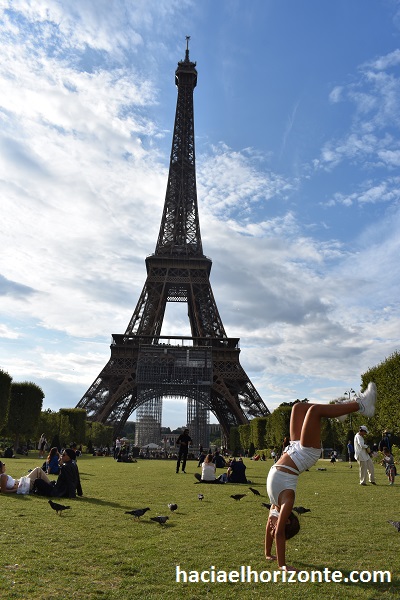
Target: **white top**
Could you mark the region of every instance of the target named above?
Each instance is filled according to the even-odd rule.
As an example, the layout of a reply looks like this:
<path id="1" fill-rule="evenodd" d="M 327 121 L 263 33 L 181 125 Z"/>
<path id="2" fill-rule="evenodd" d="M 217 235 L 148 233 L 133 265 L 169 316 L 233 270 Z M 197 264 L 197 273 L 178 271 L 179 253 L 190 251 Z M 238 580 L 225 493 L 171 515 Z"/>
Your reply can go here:
<path id="1" fill-rule="evenodd" d="M 211 481 L 215 480 L 215 474 L 216 468 L 214 464 L 212 463 L 207 463 L 203 462 L 202 465 L 202 474 L 201 479 L 205 481 Z"/>
<path id="2" fill-rule="evenodd" d="M 362 462 L 367 461 L 370 457 L 367 451 L 366 452 L 366 448 L 368 448 L 368 444 L 365 443 L 363 436 L 359 433 L 358 432 L 355 436 L 354 441 L 354 451 L 355 459 Z"/>
<path id="3" fill-rule="evenodd" d="M 6 486 L 7 489 L 11 489 L 13 488 L 15 484 L 15 480 L 10 476 L 4 473 L 0 476 L 4 477 L 3 476 L 7 477 L 7 481 Z"/>

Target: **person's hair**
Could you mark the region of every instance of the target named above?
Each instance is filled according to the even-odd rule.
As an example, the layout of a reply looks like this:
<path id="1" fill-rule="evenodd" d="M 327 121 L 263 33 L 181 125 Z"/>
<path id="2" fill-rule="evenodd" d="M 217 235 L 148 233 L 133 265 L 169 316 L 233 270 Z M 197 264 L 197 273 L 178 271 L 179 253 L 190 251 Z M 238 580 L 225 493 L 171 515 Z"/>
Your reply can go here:
<path id="1" fill-rule="evenodd" d="M 0 470 L 1 470 L 4 464 L 0 459 Z"/>
<path id="2" fill-rule="evenodd" d="M 58 448 L 56 447 L 52 447 L 48 455 L 47 460 L 49 460 L 58 453 Z"/>
<path id="3" fill-rule="evenodd" d="M 207 454 L 207 455 L 204 461 L 206 463 L 212 463 L 213 459 L 213 455 L 211 454 Z"/>
<path id="4" fill-rule="evenodd" d="M 289 523 L 286 524 L 285 529 L 285 539 L 288 540 L 295 536 L 299 531 L 300 529 L 300 525 L 298 517 L 292 512 L 289 517 Z"/>

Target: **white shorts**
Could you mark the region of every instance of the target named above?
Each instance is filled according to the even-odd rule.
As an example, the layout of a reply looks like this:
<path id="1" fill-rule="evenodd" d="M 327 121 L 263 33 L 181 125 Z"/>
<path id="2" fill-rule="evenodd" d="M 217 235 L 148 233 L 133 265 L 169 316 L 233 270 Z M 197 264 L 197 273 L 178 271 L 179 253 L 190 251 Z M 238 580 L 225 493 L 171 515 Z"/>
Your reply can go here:
<path id="1" fill-rule="evenodd" d="M 286 453 L 293 460 L 300 473 L 308 469 L 314 465 L 321 456 L 321 448 L 306 447 L 302 446 L 300 441 L 291 441 Z"/>
<path id="2" fill-rule="evenodd" d="M 275 465 L 273 465 L 268 474 L 266 485 L 267 493 L 272 504 L 279 506 L 279 495 L 283 490 L 290 489 L 295 492 L 296 490 L 298 479 L 298 475 L 288 473 L 280 469 Z"/>

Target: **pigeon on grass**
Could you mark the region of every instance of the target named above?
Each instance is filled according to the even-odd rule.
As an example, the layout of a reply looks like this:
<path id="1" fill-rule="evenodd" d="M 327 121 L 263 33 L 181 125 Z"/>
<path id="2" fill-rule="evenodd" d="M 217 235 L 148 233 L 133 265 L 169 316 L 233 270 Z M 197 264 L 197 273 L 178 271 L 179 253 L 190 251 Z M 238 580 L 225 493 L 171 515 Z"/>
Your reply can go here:
<path id="1" fill-rule="evenodd" d="M 300 515 L 309 512 L 311 512 L 311 509 L 308 509 L 301 506 L 297 507 L 293 507 L 293 511 L 297 512 Z"/>
<path id="2" fill-rule="evenodd" d="M 400 522 L 398 521 L 387 520 L 389 521 L 387 522 L 396 528 L 399 533 L 400 531 Z"/>
<path id="3" fill-rule="evenodd" d="M 157 516 L 155 517 L 151 517 L 150 520 L 157 522 L 161 525 L 165 525 L 167 520 L 170 518 L 167 516 Z"/>
<path id="4" fill-rule="evenodd" d="M 242 498 L 246 496 L 246 494 L 235 494 L 230 496 L 232 498 L 236 501 L 240 501 Z"/>
<path id="5" fill-rule="evenodd" d="M 48 501 L 48 502 L 53 510 L 55 510 L 59 516 L 61 516 L 63 511 L 71 508 L 69 507 L 71 506 L 67 506 L 56 503 L 51 500 Z"/>
<path id="6" fill-rule="evenodd" d="M 140 509 L 136 509 L 129 511 L 125 511 L 125 514 L 129 514 L 134 516 L 138 521 L 141 516 L 142 516 L 148 511 L 151 509 L 147 507 L 147 508 Z"/>

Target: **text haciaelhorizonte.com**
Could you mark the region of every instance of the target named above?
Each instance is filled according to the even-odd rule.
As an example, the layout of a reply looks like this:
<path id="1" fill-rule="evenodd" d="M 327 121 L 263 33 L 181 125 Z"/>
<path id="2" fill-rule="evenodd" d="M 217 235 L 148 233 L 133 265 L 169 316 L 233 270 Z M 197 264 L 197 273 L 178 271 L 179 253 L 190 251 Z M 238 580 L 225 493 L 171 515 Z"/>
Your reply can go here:
<path id="1" fill-rule="evenodd" d="M 342 571 L 325 568 L 321 570 L 306 570 L 292 571 L 279 569 L 271 571 L 266 570 L 262 571 L 253 570 L 250 565 L 243 565 L 234 570 L 229 571 L 218 569 L 211 565 L 209 569 L 200 571 L 194 570 L 186 571 L 176 564 L 176 582 L 185 583 L 226 583 L 291 583 L 295 582 L 306 583 L 391 583 L 391 571 L 374 570 L 350 571 L 345 574 Z"/>

